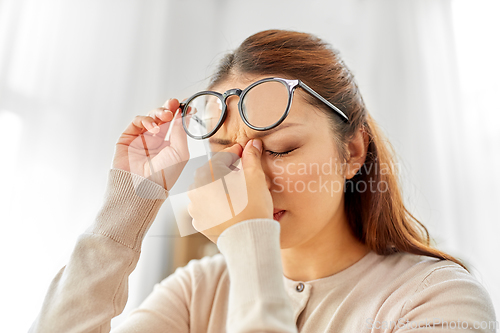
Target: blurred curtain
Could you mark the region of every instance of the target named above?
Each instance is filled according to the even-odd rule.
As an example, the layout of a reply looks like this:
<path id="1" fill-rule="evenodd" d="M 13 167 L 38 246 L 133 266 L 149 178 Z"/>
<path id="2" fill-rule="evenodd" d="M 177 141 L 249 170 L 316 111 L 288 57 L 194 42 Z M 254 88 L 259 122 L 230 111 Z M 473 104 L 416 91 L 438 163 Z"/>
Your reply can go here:
<path id="1" fill-rule="evenodd" d="M 368 107 L 397 150 L 402 173 L 405 199 L 410 209 L 429 229 L 438 247 L 466 261 L 490 292 L 498 309 L 500 305 L 500 269 L 492 264 L 500 250 L 496 235 L 500 230 L 495 209 L 500 197 L 496 189 L 500 183 L 495 167 L 499 165 L 498 103 L 492 101 L 498 89 L 498 55 L 487 57 L 489 44 L 480 44 L 468 34 L 475 29 L 486 35 L 499 26 L 465 25 L 464 16 L 474 10 L 488 11 L 490 3 L 479 1 L 474 3 L 439 1 L 302 1 L 273 2 L 265 1 L 122 1 L 2 0 L 0 4 L 0 213 L 5 236 L 0 246 L 4 256 L 0 288 L 0 312 L 9 314 L 2 325 L 13 331 L 26 331 L 39 310 L 50 281 L 67 260 L 78 235 L 91 223 L 100 206 L 116 139 L 135 115 L 146 113 L 171 97 L 183 98 L 203 88 L 218 59 L 252 33 L 269 28 L 290 29 L 311 32 L 334 44 L 355 74 Z M 113 320 L 115 325 L 145 298 L 155 283 L 164 278 L 170 268 L 173 220 L 172 209 L 167 201 L 146 237 L 140 262 L 130 281 L 130 297 L 124 314 Z M 464 53 L 470 40 L 480 52 Z"/>

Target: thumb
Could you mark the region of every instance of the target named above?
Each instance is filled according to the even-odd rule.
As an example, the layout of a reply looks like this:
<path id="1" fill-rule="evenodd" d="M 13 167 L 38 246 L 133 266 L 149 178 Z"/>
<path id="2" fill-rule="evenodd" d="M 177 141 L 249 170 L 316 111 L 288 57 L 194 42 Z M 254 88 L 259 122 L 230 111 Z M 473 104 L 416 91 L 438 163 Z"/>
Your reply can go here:
<path id="1" fill-rule="evenodd" d="M 174 113 L 173 111 L 174 117 L 169 124 L 169 128 L 167 130 L 167 135 L 169 130 L 171 131 L 168 141 L 170 141 L 171 146 L 173 146 L 181 156 L 189 158 L 187 155 L 188 150 L 187 135 L 182 124 L 182 111 L 179 107 Z M 164 139 L 167 140 L 167 138 Z"/>
<path id="2" fill-rule="evenodd" d="M 257 173 L 263 175 L 263 171 L 261 162 L 262 150 L 262 141 L 258 139 L 254 139 L 248 141 L 244 148 L 242 156 L 242 161 L 243 167 L 245 174 L 250 173 L 254 174 Z"/>

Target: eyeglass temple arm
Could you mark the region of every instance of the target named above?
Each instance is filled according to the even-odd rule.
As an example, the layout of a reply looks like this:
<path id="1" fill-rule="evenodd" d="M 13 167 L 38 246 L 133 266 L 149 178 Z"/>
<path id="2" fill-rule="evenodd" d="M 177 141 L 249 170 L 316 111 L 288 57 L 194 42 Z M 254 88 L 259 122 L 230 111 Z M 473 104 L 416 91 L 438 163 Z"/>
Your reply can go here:
<path id="1" fill-rule="evenodd" d="M 345 122 L 349 122 L 349 118 L 339 109 L 308 86 L 303 82 L 299 80 L 299 81 L 298 85 L 306 91 L 312 95 L 320 100 L 340 115 Z"/>

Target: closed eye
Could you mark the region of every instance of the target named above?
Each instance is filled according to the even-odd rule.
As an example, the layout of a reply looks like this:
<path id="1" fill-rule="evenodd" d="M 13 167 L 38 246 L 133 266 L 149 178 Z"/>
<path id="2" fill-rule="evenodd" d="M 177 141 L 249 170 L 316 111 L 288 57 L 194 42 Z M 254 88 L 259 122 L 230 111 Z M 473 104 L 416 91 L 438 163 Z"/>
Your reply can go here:
<path id="1" fill-rule="evenodd" d="M 270 154 L 268 155 L 271 155 L 276 158 L 280 157 L 284 157 L 283 156 L 288 154 L 296 149 L 295 147 L 294 149 L 288 150 L 290 151 L 280 152 L 275 152 L 268 150 L 266 151 Z"/>

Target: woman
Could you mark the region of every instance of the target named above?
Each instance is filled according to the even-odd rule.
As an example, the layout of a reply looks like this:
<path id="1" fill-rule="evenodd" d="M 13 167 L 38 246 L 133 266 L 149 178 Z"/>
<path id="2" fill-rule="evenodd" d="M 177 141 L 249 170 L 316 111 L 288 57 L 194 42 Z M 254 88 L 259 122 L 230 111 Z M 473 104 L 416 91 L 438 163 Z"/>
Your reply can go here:
<path id="1" fill-rule="evenodd" d="M 427 230 L 405 209 L 399 188 L 390 146 L 367 111 L 352 75 L 334 50 L 321 40 L 309 34 L 269 29 L 251 36 L 222 60 L 207 90 L 218 92 L 208 96 L 200 109 L 190 99 L 183 105 L 184 129 L 181 123 L 180 103 L 175 98 L 146 116 L 137 116 L 119 139 L 104 204 L 93 226 L 80 237 L 69 262 L 53 280 L 40 314 L 32 327 L 33 332 L 108 332 L 111 318 L 122 312 L 127 299 L 127 281 L 138 260 L 142 239 L 189 157 L 186 134 L 209 140 L 211 149 L 216 152 L 208 172 L 202 168 L 197 171 L 189 208 L 194 227 L 216 243 L 222 254 L 192 261 L 156 285 L 152 293 L 114 332 L 400 332 L 430 330 L 437 332 L 459 329 L 489 332 L 487 325 L 496 318 L 488 294 L 460 261 L 430 246 Z M 243 206 L 231 201 L 233 209 L 228 218 L 207 212 L 206 193 L 197 192 L 218 170 L 230 181 L 230 174 L 244 176 Z M 295 88 L 291 106 L 280 124 L 267 118 L 273 110 L 287 110 L 268 82 Z M 220 102 L 218 115 L 211 114 L 209 98 Z M 229 182 L 226 186 L 229 200 L 242 197 L 234 196 Z M 204 111 L 216 120 L 212 123 L 201 115 Z M 140 144 L 148 146 L 147 154 L 140 154 Z M 227 106 L 225 118 L 220 119 L 224 101 Z M 240 156 L 242 169 L 232 168 Z M 170 141 L 164 139 L 171 127 Z"/>

